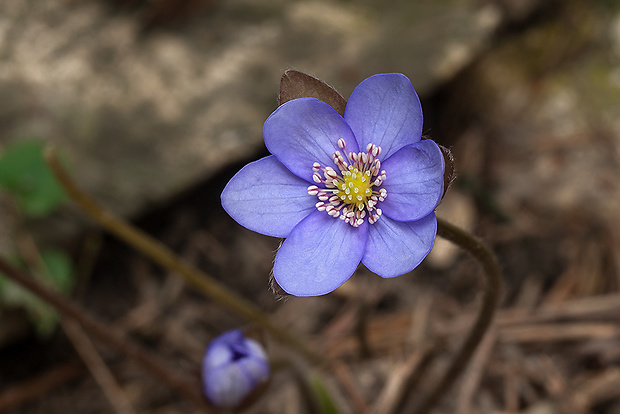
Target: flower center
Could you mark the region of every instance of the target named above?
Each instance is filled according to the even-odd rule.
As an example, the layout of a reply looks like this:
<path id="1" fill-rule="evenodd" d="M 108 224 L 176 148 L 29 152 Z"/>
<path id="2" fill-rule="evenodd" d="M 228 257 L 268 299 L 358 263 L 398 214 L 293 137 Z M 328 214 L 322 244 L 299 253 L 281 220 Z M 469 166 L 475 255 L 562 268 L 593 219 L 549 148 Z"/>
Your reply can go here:
<path id="1" fill-rule="evenodd" d="M 381 209 L 376 207 L 378 202 L 384 201 L 387 194 L 386 189 L 380 188 L 386 177 L 385 170 L 380 170 L 381 163 L 376 157 L 380 154 L 381 148 L 373 144 L 368 144 L 366 152 L 352 153 L 347 153 L 344 139 L 339 139 L 338 145 L 347 158 L 338 151 L 331 154 L 338 171 L 331 166 L 323 167 L 317 161 L 313 165 L 313 180 L 318 184 L 322 184 L 323 188 L 314 185 L 308 186 L 308 194 L 317 196 L 319 200 L 315 207 L 320 211 L 325 211 L 331 216 L 340 218 L 354 227 L 359 227 L 367 216 L 370 224 L 374 224 L 378 220 L 382 213 Z"/>

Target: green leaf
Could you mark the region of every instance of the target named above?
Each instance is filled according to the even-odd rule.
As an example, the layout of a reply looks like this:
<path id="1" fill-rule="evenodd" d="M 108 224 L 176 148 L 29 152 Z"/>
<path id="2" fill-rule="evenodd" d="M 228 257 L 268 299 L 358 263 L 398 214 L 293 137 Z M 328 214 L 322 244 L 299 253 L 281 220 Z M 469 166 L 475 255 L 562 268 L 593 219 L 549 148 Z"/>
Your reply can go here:
<path id="1" fill-rule="evenodd" d="M 52 307 L 48 305 L 37 297 L 30 294 L 32 300 L 24 304 L 31 322 L 34 324 L 36 331 L 40 337 L 45 338 L 49 337 L 53 333 L 57 326 L 60 319 L 58 312 Z"/>
<path id="2" fill-rule="evenodd" d="M 344 116 L 346 101 L 334 88 L 322 81 L 305 73 L 294 70 L 286 70 L 283 75 L 280 82 L 280 87 L 279 104 L 281 105 L 286 102 L 294 99 L 306 97 L 314 97 L 330 105 L 342 116 Z"/>
<path id="3" fill-rule="evenodd" d="M 24 303 L 29 300 L 27 297 L 29 295 L 28 291 L 12 281 L 2 273 L 0 273 L 0 303 L 7 306 L 16 307 L 20 306 Z M 23 268 L 23 264 L 17 255 L 9 255 L 6 260 L 16 267 Z"/>
<path id="4" fill-rule="evenodd" d="M 0 273 L 0 302 L 5 306 L 18 307 L 24 309 L 39 335 L 44 338 L 53 333 L 57 326 L 59 319 L 57 311 L 28 290 L 13 282 Z M 66 295 L 70 293 L 75 283 L 74 270 L 71 262 L 66 253 L 56 249 L 47 249 L 41 252 L 41 263 L 34 276 L 45 284 Z M 19 267 L 25 267 L 17 260 L 11 261 Z"/>
<path id="5" fill-rule="evenodd" d="M 47 249 L 41 252 L 41 256 L 44 268 L 46 268 L 41 270 L 51 277 L 51 285 L 63 294 L 69 294 L 73 288 L 75 283 L 74 270 L 70 259 L 66 253 L 57 249 Z"/>
<path id="6" fill-rule="evenodd" d="M 327 388 L 321 379 L 317 376 L 313 376 L 310 380 L 310 384 L 320 408 L 320 412 L 324 414 L 338 414 L 339 411 L 330 394 Z"/>
<path id="7" fill-rule="evenodd" d="M 28 318 L 35 328 L 38 334 L 42 337 L 48 337 L 54 330 L 57 324 L 59 317 L 55 310 L 29 291 L 19 285 L 14 283 L 4 275 L 0 274 L 0 302 L 4 306 L 23 309 L 26 313 Z"/>
<path id="8" fill-rule="evenodd" d="M 31 216 L 43 216 L 50 213 L 65 201 L 65 194 L 45 162 L 43 156 L 44 142 L 39 140 L 21 140 L 6 146 L 0 157 L 0 187 L 13 195 L 24 214 Z"/>

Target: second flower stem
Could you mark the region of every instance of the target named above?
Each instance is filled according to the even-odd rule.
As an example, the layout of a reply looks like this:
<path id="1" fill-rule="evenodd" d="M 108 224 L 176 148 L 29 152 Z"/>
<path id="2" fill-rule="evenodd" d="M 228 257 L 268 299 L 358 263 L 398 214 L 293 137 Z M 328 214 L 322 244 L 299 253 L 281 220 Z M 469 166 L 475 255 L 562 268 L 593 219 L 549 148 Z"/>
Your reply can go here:
<path id="1" fill-rule="evenodd" d="M 501 270 L 495 256 L 484 243 L 469 233 L 443 220 L 438 218 L 438 235 L 461 247 L 473 256 L 480 264 L 484 271 L 485 285 L 482 303 L 478 316 L 467 337 L 459 350 L 439 381 L 414 412 L 414 414 L 428 414 L 433 407 L 449 389 L 467 365 L 491 324 L 501 297 L 502 287 L 502 281 Z"/>
<path id="2" fill-rule="evenodd" d="M 132 226 L 104 209 L 89 196 L 80 189 L 60 163 L 52 148 L 47 148 L 45 155 L 48 164 L 59 182 L 70 197 L 83 211 L 104 228 L 164 268 L 179 275 L 190 285 L 210 298 L 224 308 L 246 320 L 257 324 L 266 330 L 276 339 L 296 349 L 315 363 L 320 363 L 324 360 L 321 355 L 315 352 L 291 333 L 277 325 L 264 313 L 258 308 L 209 276 L 184 262 L 167 247 L 147 234 Z"/>

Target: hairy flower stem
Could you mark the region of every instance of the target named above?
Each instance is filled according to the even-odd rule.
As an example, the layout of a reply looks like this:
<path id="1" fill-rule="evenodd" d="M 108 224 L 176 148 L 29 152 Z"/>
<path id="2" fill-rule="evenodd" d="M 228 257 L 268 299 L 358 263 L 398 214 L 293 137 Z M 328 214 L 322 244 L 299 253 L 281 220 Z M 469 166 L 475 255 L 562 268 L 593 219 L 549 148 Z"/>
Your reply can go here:
<path id="1" fill-rule="evenodd" d="M 112 348 L 135 361 L 152 375 L 158 378 L 189 399 L 193 401 L 206 412 L 213 412 L 207 405 L 198 384 L 178 375 L 175 371 L 145 349 L 131 342 L 120 334 L 88 314 L 85 310 L 72 303 L 61 295 L 30 276 L 12 266 L 4 258 L 0 257 L 0 272 L 16 283 L 22 286 L 57 310 L 62 316 L 77 322 L 92 335 Z"/>
<path id="2" fill-rule="evenodd" d="M 274 323 L 268 316 L 255 306 L 218 282 L 206 274 L 187 264 L 169 249 L 155 239 L 105 210 L 89 196 L 80 189 L 60 163 L 52 148 L 47 148 L 45 154 L 46 160 L 57 179 L 69 196 L 83 211 L 104 228 L 164 268 L 182 277 L 187 283 L 213 300 L 221 306 L 244 319 L 257 324 L 263 328 L 278 340 L 297 350 L 315 363 L 323 363 L 323 357 L 309 348 L 300 340 L 292 334 Z"/>
<path id="3" fill-rule="evenodd" d="M 495 256 L 481 241 L 469 233 L 443 220 L 438 218 L 438 235 L 452 242 L 465 250 L 478 260 L 483 269 L 486 280 L 483 301 L 478 316 L 467 337 L 442 377 L 413 413 L 416 414 L 428 414 L 433 407 L 448 390 L 466 367 L 489 327 L 492 321 L 501 296 L 502 288 L 502 277 L 500 268 Z"/>

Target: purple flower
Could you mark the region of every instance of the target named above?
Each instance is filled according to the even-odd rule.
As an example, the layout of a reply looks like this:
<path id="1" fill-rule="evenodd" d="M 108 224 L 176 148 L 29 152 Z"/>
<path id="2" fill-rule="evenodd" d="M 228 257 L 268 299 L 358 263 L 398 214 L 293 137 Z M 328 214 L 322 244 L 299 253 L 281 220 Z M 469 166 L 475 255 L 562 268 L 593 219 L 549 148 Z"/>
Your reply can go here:
<path id="1" fill-rule="evenodd" d="M 443 195 L 444 158 L 437 144 L 430 140 L 421 140 L 422 116 L 420 101 L 408 78 L 401 74 L 379 74 L 366 79 L 356 87 L 347 103 L 343 118 L 328 104 L 313 98 L 294 99 L 278 107 L 265 122 L 263 132 L 265 144 L 272 155 L 247 165 L 232 178 L 222 193 L 222 205 L 232 218 L 248 229 L 271 236 L 286 238 L 276 256 L 273 272 L 277 282 L 287 293 L 298 296 L 314 296 L 328 293 L 339 287 L 353 274 L 360 262 L 373 272 L 385 278 L 395 277 L 413 270 L 431 250 L 436 234 L 437 224 L 434 210 Z"/>
<path id="2" fill-rule="evenodd" d="M 265 352 L 259 343 L 251 339 L 245 338 L 241 330 L 232 330 L 221 335 L 214 339 L 208 347 L 202 363 L 202 377 L 206 398 L 215 406 L 221 408 L 233 408 L 240 404 L 254 389 L 258 385 L 269 378 L 269 367 Z"/>

